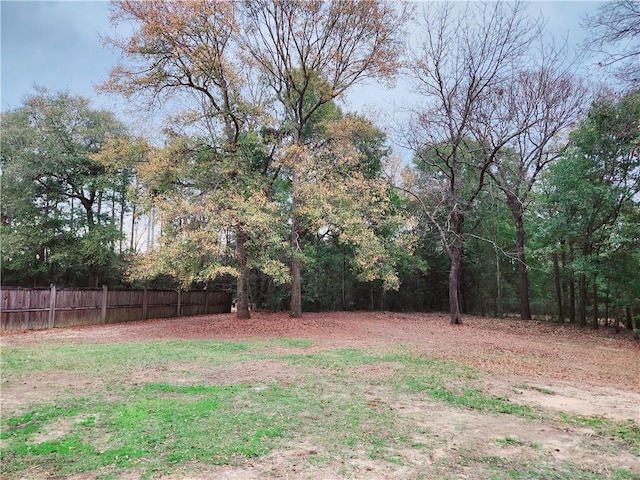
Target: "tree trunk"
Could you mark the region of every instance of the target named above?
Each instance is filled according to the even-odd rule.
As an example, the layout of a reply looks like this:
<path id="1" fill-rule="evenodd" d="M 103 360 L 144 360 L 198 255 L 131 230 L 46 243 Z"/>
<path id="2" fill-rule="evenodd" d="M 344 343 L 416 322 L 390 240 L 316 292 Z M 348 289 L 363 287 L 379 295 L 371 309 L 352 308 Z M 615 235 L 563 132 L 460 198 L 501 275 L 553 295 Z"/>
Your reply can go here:
<path id="1" fill-rule="evenodd" d="M 452 215 L 452 224 L 455 236 L 451 250 L 451 265 L 449 279 L 449 296 L 451 324 L 462 324 L 460 301 L 459 295 L 460 289 L 461 267 L 461 263 L 463 248 L 463 238 L 462 233 L 464 220 L 460 213 L 454 212 Z"/>
<path id="2" fill-rule="evenodd" d="M 119 229 L 120 233 L 119 244 L 119 252 L 122 256 L 123 250 L 123 246 L 125 238 L 124 226 L 124 222 L 126 203 L 125 190 L 126 186 L 124 184 L 120 193 L 120 201 L 119 224 Z"/>
<path id="3" fill-rule="evenodd" d="M 576 323 L 576 298 L 575 277 L 572 264 L 573 260 L 573 250 L 570 242 L 569 247 L 570 260 L 571 264 L 569 275 L 569 319 L 571 323 Z"/>
<path id="4" fill-rule="evenodd" d="M 579 321 L 579 325 L 584 328 L 587 324 L 586 315 L 586 307 L 588 295 L 587 279 L 585 274 L 579 274 L 579 304 L 578 309 Z"/>
<path id="5" fill-rule="evenodd" d="M 575 290 L 576 292 L 575 278 L 572 272 L 571 274 L 569 286 L 569 319 L 570 323 L 576 323 L 576 295 Z"/>
<path id="6" fill-rule="evenodd" d="M 136 216 L 137 212 L 136 209 L 136 205 L 134 202 L 132 207 L 131 226 L 130 248 L 130 252 L 134 253 L 135 243 L 135 236 Z"/>
<path id="7" fill-rule="evenodd" d="M 559 264 L 558 253 L 554 252 L 552 255 L 553 261 L 553 268 L 555 288 L 556 297 L 557 301 L 558 315 L 558 323 L 564 323 L 563 301 L 562 296 L 562 290 Z"/>
<path id="8" fill-rule="evenodd" d="M 369 282 L 369 286 L 370 304 L 370 311 L 374 311 L 375 310 L 374 297 L 374 287 L 373 282 Z"/>
<path id="9" fill-rule="evenodd" d="M 344 256 L 342 259 L 341 266 L 341 301 L 342 311 L 346 310 L 346 306 L 345 285 L 345 270 L 346 268 Z"/>
<path id="10" fill-rule="evenodd" d="M 92 210 L 94 201 L 92 199 L 82 198 L 81 197 L 80 202 L 83 207 L 85 211 L 87 222 L 87 226 L 88 230 L 92 230 L 95 224 L 95 219 L 93 209 Z M 100 217 L 100 211 L 98 208 L 98 220 Z"/>
<path id="11" fill-rule="evenodd" d="M 586 273 L 580 273 L 580 294 L 579 317 L 579 323 L 581 327 L 587 327 L 587 313 L 586 313 L 589 295 L 588 290 L 588 282 Z M 591 254 L 591 245 L 586 240 L 582 248 L 582 258 L 589 258 Z"/>
<path id="12" fill-rule="evenodd" d="M 593 283 L 593 310 L 592 327 L 594 330 L 599 328 L 598 319 L 598 291 L 596 277 L 594 274 Z"/>
<path id="13" fill-rule="evenodd" d="M 292 186 L 292 202 L 291 225 L 291 283 L 290 316 L 294 318 L 298 318 L 302 316 L 301 274 L 300 260 L 298 256 L 298 252 L 300 248 L 299 243 L 299 235 L 297 221 L 297 194 L 296 190 L 297 186 L 297 173 L 295 165 L 293 169 Z"/>
<path id="14" fill-rule="evenodd" d="M 111 224 L 112 226 L 116 224 L 116 209 L 115 192 L 112 191 L 111 206 Z M 113 242 L 111 246 L 112 250 L 115 250 L 115 245 Z M 120 254 L 121 252 L 121 248 L 120 249 Z M 120 228 L 120 232 L 122 231 Z M 120 246 L 121 247 L 121 243 Z"/>
<path id="15" fill-rule="evenodd" d="M 301 303 L 302 299 L 301 294 L 301 283 L 300 262 L 294 251 L 294 255 L 291 262 L 291 293 L 290 316 L 294 318 L 302 317 L 302 307 Z"/>
<path id="16" fill-rule="evenodd" d="M 461 253 L 460 249 L 454 247 L 452 250 L 451 266 L 449 280 L 450 313 L 451 321 L 452 324 L 462 324 L 459 299 L 459 280 L 461 260 Z"/>
<path id="17" fill-rule="evenodd" d="M 500 259 L 498 251 L 497 242 L 497 234 L 496 236 L 496 244 L 494 244 L 495 257 L 496 261 L 496 281 L 497 291 L 495 307 L 495 313 L 494 315 L 497 319 L 502 317 L 502 291 L 501 284 L 500 263 Z"/>
<path id="18" fill-rule="evenodd" d="M 520 316 L 522 320 L 531 320 L 531 314 L 529 292 L 529 287 L 528 268 L 525 255 L 525 235 L 523 219 L 523 209 L 522 204 L 516 196 L 508 194 L 508 203 L 512 213 L 516 229 L 516 250 L 519 267 L 519 304 Z"/>
<path id="19" fill-rule="evenodd" d="M 236 257 L 238 266 L 237 285 L 237 312 L 236 317 L 239 319 L 248 319 L 251 317 L 249 309 L 247 259 L 245 244 L 247 235 L 241 224 L 236 226 Z"/>

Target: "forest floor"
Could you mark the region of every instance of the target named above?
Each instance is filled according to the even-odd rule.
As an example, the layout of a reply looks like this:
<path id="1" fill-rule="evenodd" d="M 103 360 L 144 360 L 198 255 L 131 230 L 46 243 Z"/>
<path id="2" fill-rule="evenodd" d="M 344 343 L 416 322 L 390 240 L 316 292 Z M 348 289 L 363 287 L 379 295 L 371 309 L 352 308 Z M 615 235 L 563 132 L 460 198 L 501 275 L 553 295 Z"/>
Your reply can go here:
<path id="1" fill-rule="evenodd" d="M 288 445 L 281 445 L 265 456 L 222 467 L 193 462 L 162 478 L 221 479 L 293 478 L 312 479 L 354 478 L 384 479 L 457 478 L 473 479 L 496 478 L 640 478 L 640 453 L 597 427 L 603 422 L 630 426 L 637 436 L 640 423 L 640 343 L 624 330 L 618 334 L 604 327 L 597 331 L 534 321 L 464 317 L 464 325 L 451 325 L 446 314 L 407 314 L 387 312 L 306 313 L 301 319 L 292 319 L 284 314 L 253 312 L 251 320 L 239 320 L 230 314 L 4 334 L 0 338 L 1 347 L 23 347 L 177 340 L 251 341 L 278 338 L 309 340 L 307 347 L 279 345 L 279 353 L 307 354 L 342 349 L 388 351 L 400 347 L 416 357 L 451 361 L 479 372 L 472 385 L 489 396 L 517 405 L 523 405 L 546 414 L 537 419 L 465 408 L 412 392 L 404 393 L 384 386 L 378 379 L 390 375 L 395 366 L 391 363 L 363 365 L 352 371 L 372 406 L 392 409 L 398 422 L 406 422 L 408 431 L 415 429 L 416 442 L 430 445 L 429 449 L 405 449 L 392 461 L 356 452 L 340 459 L 313 462 L 311 457 L 318 454 L 318 446 L 311 443 L 313 439 L 297 438 Z M 81 379 L 61 372 L 55 375 L 30 374 L 19 381 L 3 382 L 1 394 L 3 416 L 23 411 L 28 404 L 54 399 Z M 210 383 L 227 384 L 279 381 L 296 382 L 296 373 L 292 367 L 273 361 L 260 360 L 198 373 Z M 181 369 L 139 370 L 131 381 L 144 382 L 179 380 Z M 142 473 L 133 469 L 117 478 L 141 479 Z M 79 473 L 70 478 L 77 480 L 97 477 Z M 30 478 L 45 478 L 44 474 L 35 470 Z"/>

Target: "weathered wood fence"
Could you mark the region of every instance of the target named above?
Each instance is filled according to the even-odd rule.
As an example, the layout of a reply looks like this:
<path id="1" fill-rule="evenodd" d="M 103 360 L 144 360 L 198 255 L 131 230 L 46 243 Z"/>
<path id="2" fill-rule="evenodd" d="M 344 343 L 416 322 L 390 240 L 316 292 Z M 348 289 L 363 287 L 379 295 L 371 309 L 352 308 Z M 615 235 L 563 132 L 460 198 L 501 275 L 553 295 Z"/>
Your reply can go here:
<path id="1" fill-rule="evenodd" d="M 109 290 L 106 286 L 96 289 L 60 289 L 53 287 L 32 289 L 9 287 L 0 287 L 1 298 L 0 311 L 0 331 L 17 331 L 124 322 L 149 319 L 219 313 L 227 313 L 231 311 L 232 296 L 230 292 L 215 291 L 135 290 Z"/>

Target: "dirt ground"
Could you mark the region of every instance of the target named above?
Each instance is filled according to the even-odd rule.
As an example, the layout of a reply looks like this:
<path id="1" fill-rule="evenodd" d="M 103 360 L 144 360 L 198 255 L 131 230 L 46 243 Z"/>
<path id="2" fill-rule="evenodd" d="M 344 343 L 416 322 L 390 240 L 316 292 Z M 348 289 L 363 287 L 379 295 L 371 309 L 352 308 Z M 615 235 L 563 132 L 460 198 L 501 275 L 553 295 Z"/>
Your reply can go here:
<path id="1" fill-rule="evenodd" d="M 405 314 L 382 312 L 307 313 L 300 319 L 292 319 L 284 314 L 254 312 L 250 320 L 238 320 L 231 314 L 5 334 L 0 337 L 0 346 L 128 342 L 158 339 L 188 339 L 243 340 L 282 337 L 313 340 L 313 350 L 353 347 L 371 349 L 402 345 L 414 353 L 457 362 L 481 370 L 484 388 L 513 402 L 569 413 L 640 423 L 640 344 L 627 332 L 616 334 L 610 329 L 590 330 L 539 322 L 466 317 L 463 325 L 451 325 L 445 314 Z M 480 449 L 484 455 L 516 456 L 540 454 L 526 451 L 525 444 L 543 444 L 543 454 L 558 461 L 567 460 L 592 466 L 592 472 L 600 468 L 622 468 L 640 476 L 640 458 L 615 448 L 591 429 L 562 427 L 512 417 L 485 415 L 418 398 L 390 398 L 391 393 L 373 388 L 369 393 L 373 402 L 390 405 L 420 426 L 437 432 L 443 444 L 426 458 L 406 458 L 404 468 L 356 458 L 345 475 L 325 471 L 303 460 L 314 447 L 305 445 L 303 439 L 285 451 L 275 452 L 253 464 L 223 467 L 189 466 L 185 473 L 171 478 L 218 478 L 222 479 L 283 478 L 484 478 L 464 469 L 445 475 L 436 468 L 439 458 L 447 457 L 450 465 L 461 450 Z M 2 401 L 5 414 L 35 400 L 32 382 L 38 382 L 37 401 L 49 392 L 53 399 L 60 379 L 34 378 L 19 385 L 3 386 Z M 263 361 L 242 372 L 246 381 L 290 375 L 276 364 Z M 499 446 L 486 440 L 488 431 L 494 437 L 517 437 L 515 444 Z"/>

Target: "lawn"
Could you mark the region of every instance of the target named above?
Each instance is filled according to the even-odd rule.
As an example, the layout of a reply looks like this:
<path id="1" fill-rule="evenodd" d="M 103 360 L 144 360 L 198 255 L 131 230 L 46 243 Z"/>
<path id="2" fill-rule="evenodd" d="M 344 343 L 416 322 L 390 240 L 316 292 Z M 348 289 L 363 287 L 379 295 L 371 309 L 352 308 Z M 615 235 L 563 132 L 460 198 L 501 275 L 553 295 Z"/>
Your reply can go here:
<path id="1" fill-rule="evenodd" d="M 242 323 L 228 316 L 26 333 L 2 336 L 2 478 L 132 479 L 137 478 L 267 478 L 546 479 L 640 479 L 640 425 L 633 409 L 640 407 L 638 392 L 621 377 L 611 380 L 593 364 L 591 385 L 561 379 L 561 361 L 575 358 L 580 346 L 624 353 L 630 362 L 638 361 L 638 346 L 623 338 L 554 329 L 533 322 L 527 332 L 520 332 L 518 321 L 472 319 L 462 328 L 438 332 L 438 345 L 450 338 L 449 348 L 426 348 L 423 339 L 434 328 L 448 329 L 436 317 L 357 314 L 348 317 L 340 314 L 310 315 L 299 321 L 266 314 Z M 555 340 L 557 371 L 540 349 Z M 522 355 L 515 340 L 529 337 L 531 358 L 510 358 Z M 537 360 L 542 376 L 519 370 L 516 366 Z M 491 337 L 494 346 L 477 347 L 478 340 Z M 598 393 L 599 400 L 589 401 L 589 393 Z M 591 409 L 580 407 L 580 399 L 586 400 Z"/>

